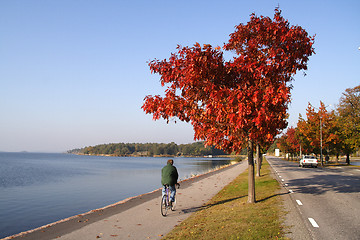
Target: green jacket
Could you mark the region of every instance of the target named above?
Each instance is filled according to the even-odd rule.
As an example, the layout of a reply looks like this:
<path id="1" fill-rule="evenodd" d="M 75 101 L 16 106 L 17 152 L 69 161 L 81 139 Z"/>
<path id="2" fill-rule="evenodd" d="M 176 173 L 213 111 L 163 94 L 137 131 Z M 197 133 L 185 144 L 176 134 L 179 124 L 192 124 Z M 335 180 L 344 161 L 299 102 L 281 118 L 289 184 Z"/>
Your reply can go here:
<path id="1" fill-rule="evenodd" d="M 161 172 L 162 174 L 161 181 L 162 185 L 166 185 L 173 186 L 177 183 L 178 177 L 178 173 L 176 167 L 170 164 L 167 164 L 166 166 L 162 168 Z"/>

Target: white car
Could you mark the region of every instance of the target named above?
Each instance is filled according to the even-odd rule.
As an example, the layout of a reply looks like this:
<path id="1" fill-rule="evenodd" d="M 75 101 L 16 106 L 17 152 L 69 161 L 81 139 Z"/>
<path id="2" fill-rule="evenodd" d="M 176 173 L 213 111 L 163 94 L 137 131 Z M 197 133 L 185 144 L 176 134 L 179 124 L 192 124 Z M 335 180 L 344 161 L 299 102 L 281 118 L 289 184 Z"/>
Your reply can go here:
<path id="1" fill-rule="evenodd" d="M 318 163 L 318 159 L 314 156 L 308 155 L 303 155 L 303 156 L 300 161 L 299 163 L 299 167 L 304 167 L 309 166 L 317 168 Z"/>

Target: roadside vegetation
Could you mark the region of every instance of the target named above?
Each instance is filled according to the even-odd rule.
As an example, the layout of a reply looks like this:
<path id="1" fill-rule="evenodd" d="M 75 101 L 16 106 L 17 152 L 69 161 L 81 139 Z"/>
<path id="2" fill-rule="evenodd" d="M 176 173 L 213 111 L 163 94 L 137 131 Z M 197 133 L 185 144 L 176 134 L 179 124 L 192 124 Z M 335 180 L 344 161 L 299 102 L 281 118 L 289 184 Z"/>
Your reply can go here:
<path id="1" fill-rule="evenodd" d="M 306 113 L 306 119 L 300 115 L 296 126 L 288 128 L 286 132 L 278 139 L 277 144 L 283 153 L 287 153 L 293 158 L 301 154 L 314 154 L 319 156 L 322 150 L 325 161 L 331 158 L 338 165 L 341 155 L 346 155 L 346 164 L 350 165 L 350 157 L 352 153 L 355 157 L 359 157 L 360 145 L 360 85 L 353 88 L 349 88 L 345 90 L 334 110 L 328 110 L 324 103 L 320 101 L 320 107 L 316 108 L 309 103 Z"/>
<path id="2" fill-rule="evenodd" d="M 271 176 L 270 167 L 265 160 L 262 166 L 262 172 L 261 177 L 256 177 L 257 200 L 257 204 L 247 204 L 248 184 L 248 173 L 247 171 L 238 176 L 235 180 L 223 189 L 214 197 L 210 201 L 203 205 L 201 209 L 177 226 L 168 234 L 163 239 L 286 239 L 284 236 L 284 229 L 282 225 L 283 217 L 285 214 L 281 207 L 281 197 L 279 194 L 279 183 Z"/>

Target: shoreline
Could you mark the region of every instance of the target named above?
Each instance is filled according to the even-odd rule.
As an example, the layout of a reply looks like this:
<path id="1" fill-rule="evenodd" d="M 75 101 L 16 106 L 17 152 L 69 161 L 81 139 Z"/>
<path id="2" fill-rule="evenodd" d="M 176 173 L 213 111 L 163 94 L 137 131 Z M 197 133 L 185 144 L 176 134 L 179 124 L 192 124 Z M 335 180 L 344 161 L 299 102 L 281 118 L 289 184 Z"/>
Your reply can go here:
<path id="1" fill-rule="evenodd" d="M 181 156 L 175 155 L 150 155 L 152 156 L 137 154 L 123 155 L 103 154 L 93 154 L 73 153 L 64 153 L 66 154 L 70 154 L 82 156 L 94 156 L 113 157 L 145 157 L 164 158 L 234 158 L 238 157 L 245 158 L 248 156 L 242 155 L 206 155 L 202 156 L 192 155 L 179 155 Z"/>
<path id="2" fill-rule="evenodd" d="M 56 238 L 60 235 L 67 234 L 92 223 L 99 221 L 132 208 L 158 197 L 161 193 L 161 187 L 150 192 L 127 198 L 112 204 L 83 213 L 72 216 L 35 228 L 2 238 L 2 240 L 17 239 L 47 239 Z M 230 164 L 214 169 L 213 169 L 208 172 L 185 179 L 179 182 L 181 184 L 181 188 L 185 188 L 195 182 L 221 172 L 225 170 L 236 166 L 242 162 Z M 81 226 L 77 225 L 81 224 Z"/>

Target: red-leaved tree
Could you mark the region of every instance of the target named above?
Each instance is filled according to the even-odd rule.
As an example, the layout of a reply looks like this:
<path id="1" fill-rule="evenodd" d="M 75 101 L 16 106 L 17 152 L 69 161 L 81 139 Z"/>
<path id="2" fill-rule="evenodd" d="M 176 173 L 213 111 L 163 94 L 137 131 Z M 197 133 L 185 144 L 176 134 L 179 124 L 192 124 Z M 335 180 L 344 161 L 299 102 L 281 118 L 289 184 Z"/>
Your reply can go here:
<path id="1" fill-rule="evenodd" d="M 167 86 L 164 96 L 146 96 L 142 107 L 145 112 L 153 115 L 153 119 L 163 118 L 167 120 L 176 117 L 182 121 L 190 122 L 194 128 L 194 140 L 205 140 L 206 145 L 214 145 L 226 151 L 239 153 L 244 146 L 248 148 L 249 182 L 248 203 L 255 203 L 255 186 L 253 152 L 254 143 L 259 143 L 273 140 L 280 130 L 286 127 L 287 107 L 290 100 L 290 93 L 292 76 L 299 70 L 306 70 L 308 58 L 313 52 L 313 38 L 308 36 L 307 32 L 299 26 L 292 26 L 281 16 L 281 12 L 276 8 L 273 20 L 268 17 L 258 17 L 252 14 L 249 22 L 245 25 L 241 24 L 236 27 L 236 31 L 230 35 L 230 40 L 222 49 L 235 52 L 237 56 L 233 60 L 225 61 L 220 47 L 214 48 L 210 45 L 201 45 L 197 43 L 192 47 L 177 47 L 177 52 L 172 54 L 169 59 L 151 61 L 149 65 L 152 72 L 160 75 L 161 86 Z"/>
<path id="2" fill-rule="evenodd" d="M 317 111 L 309 102 L 306 112 L 306 121 L 300 114 L 299 120 L 297 126 L 297 135 L 298 135 L 302 145 L 305 152 L 309 153 L 313 153 L 320 154 L 324 149 L 326 154 L 328 154 L 333 150 L 340 148 L 339 144 L 340 144 L 339 128 L 334 111 L 327 111 L 325 104 L 320 100 L 320 106 Z"/>
<path id="3" fill-rule="evenodd" d="M 278 141 L 278 145 L 283 152 L 286 153 L 290 153 L 293 158 L 300 150 L 300 143 L 299 139 L 296 134 L 296 129 L 293 127 L 289 127 L 284 134 L 280 137 Z"/>

